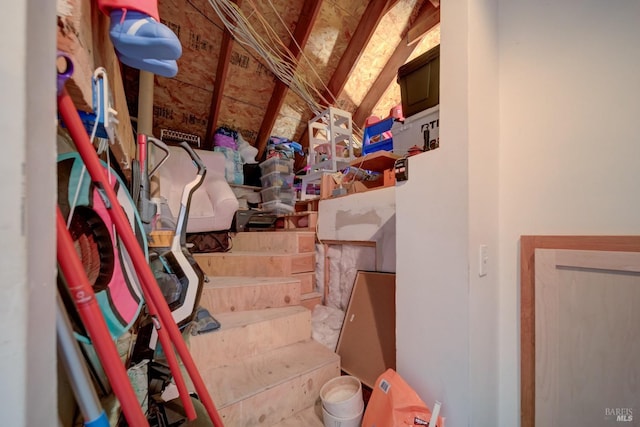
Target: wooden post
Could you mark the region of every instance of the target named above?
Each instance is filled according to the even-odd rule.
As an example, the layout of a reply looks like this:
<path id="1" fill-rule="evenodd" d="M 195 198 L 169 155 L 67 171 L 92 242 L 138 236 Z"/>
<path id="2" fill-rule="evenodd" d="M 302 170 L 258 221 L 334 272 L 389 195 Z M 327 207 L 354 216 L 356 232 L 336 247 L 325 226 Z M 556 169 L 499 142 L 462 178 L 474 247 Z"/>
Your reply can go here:
<path id="1" fill-rule="evenodd" d="M 153 131 L 153 108 L 154 86 L 154 74 L 147 71 L 140 70 L 139 85 L 138 113 L 137 132 L 148 135 L 152 135 Z"/>

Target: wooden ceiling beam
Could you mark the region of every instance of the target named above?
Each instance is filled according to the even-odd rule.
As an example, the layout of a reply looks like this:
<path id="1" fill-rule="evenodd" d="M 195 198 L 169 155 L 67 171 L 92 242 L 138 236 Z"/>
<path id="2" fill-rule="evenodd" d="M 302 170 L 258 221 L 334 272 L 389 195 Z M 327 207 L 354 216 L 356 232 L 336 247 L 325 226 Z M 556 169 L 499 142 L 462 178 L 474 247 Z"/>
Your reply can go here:
<path id="1" fill-rule="evenodd" d="M 289 47 L 289 51 L 296 60 L 300 57 L 310 35 L 316 19 L 322 5 L 322 1 L 314 0 L 305 0 L 291 41 Z M 272 130 L 285 99 L 288 87 L 283 81 L 277 80 L 260 128 L 258 134 L 255 147 L 258 148 L 257 158 L 261 160 Z"/>
<path id="2" fill-rule="evenodd" d="M 389 11 L 398 3 L 399 3 L 399 0 L 388 0 L 387 5 L 385 9 L 384 15 L 385 14 Z"/>
<path id="3" fill-rule="evenodd" d="M 233 37 L 226 27 L 224 27 L 218 60 L 214 85 L 211 101 L 206 134 L 203 144 L 203 149 L 211 150 L 213 146 L 213 138 L 217 125 L 223 93 L 223 87 L 225 83 L 233 46 Z M 235 0 L 234 3 L 240 8 L 242 0 Z"/>
<path id="4" fill-rule="evenodd" d="M 370 1 L 360 21 L 327 86 L 328 90 L 324 97 L 331 102 L 335 102 L 351 75 L 359 59 L 387 10 L 388 0 L 370 0 Z"/>
<path id="5" fill-rule="evenodd" d="M 396 0 L 370 0 L 370 1 L 360 21 L 327 86 L 328 90 L 323 93 L 323 98 L 333 103 L 336 101 L 352 73 L 361 55 L 377 28 L 381 20 L 389 9 L 398 1 Z M 308 147 L 308 130 L 306 127 L 301 136 L 299 143 L 304 147 Z M 296 157 L 296 167 L 301 166 L 305 159 Z"/>
<path id="6" fill-rule="evenodd" d="M 360 104 L 352 116 L 353 123 L 359 126 L 363 126 L 366 118 L 370 116 L 380 98 L 397 77 L 398 68 L 406 62 L 416 47 L 418 43 L 408 44 L 406 38 L 403 38 L 398 45 Z M 432 28 L 440 22 L 440 9 L 435 7 L 429 2 L 425 2 L 420 14 L 410 29 L 420 22 L 426 22 Z"/>
<path id="7" fill-rule="evenodd" d="M 407 31 L 407 43 L 412 44 L 416 43 L 436 25 L 440 22 L 440 11 L 439 7 L 433 5 L 431 1 L 428 6 L 425 7 L 425 13 L 422 13 L 414 23 Z"/>

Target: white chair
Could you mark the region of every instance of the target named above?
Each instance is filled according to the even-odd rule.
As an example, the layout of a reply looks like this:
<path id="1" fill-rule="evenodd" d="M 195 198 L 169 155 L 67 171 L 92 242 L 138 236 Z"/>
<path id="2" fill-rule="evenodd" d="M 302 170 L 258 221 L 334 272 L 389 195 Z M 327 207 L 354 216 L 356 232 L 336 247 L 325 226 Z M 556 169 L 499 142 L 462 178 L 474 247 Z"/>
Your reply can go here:
<path id="1" fill-rule="evenodd" d="M 194 151 L 199 155 L 207 169 L 204 181 L 200 187 L 194 192 L 191 201 L 187 225 L 187 232 L 192 233 L 226 230 L 230 228 L 235 214 L 239 206 L 238 201 L 232 189 L 225 179 L 225 156 L 221 153 L 196 149 Z M 196 169 L 186 151 L 179 147 L 169 146 L 169 157 L 163 165 L 158 169 L 157 174 L 159 179 L 160 195 L 166 199 L 173 215 L 177 217 L 179 212 L 181 196 L 185 185 L 194 179 L 196 173 Z"/>

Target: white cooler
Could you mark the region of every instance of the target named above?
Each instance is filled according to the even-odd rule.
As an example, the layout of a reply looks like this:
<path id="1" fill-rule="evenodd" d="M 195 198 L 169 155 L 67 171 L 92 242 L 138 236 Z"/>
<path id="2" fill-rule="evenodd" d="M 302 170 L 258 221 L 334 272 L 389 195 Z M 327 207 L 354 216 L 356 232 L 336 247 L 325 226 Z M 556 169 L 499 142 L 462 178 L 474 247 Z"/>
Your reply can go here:
<path id="1" fill-rule="evenodd" d="M 417 113 L 405 119 L 404 123 L 395 121 L 391 129 L 393 140 L 393 152 L 398 155 L 402 156 L 406 155 L 409 149 L 415 145 L 421 148 L 425 147 L 425 138 L 428 136 L 427 149 L 435 149 L 439 144 L 439 105 Z"/>

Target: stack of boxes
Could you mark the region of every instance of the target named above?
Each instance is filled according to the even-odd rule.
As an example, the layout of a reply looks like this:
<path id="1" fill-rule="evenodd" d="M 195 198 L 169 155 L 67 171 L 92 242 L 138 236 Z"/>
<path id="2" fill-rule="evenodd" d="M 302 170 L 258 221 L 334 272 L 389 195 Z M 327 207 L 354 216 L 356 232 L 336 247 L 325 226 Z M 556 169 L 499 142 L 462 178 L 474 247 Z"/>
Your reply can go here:
<path id="1" fill-rule="evenodd" d="M 261 172 L 261 181 L 262 187 L 261 194 L 263 210 L 279 214 L 284 214 L 294 212 L 295 198 L 295 191 L 293 186 L 294 182 L 293 160 L 276 157 L 271 157 L 260 164 Z"/>

